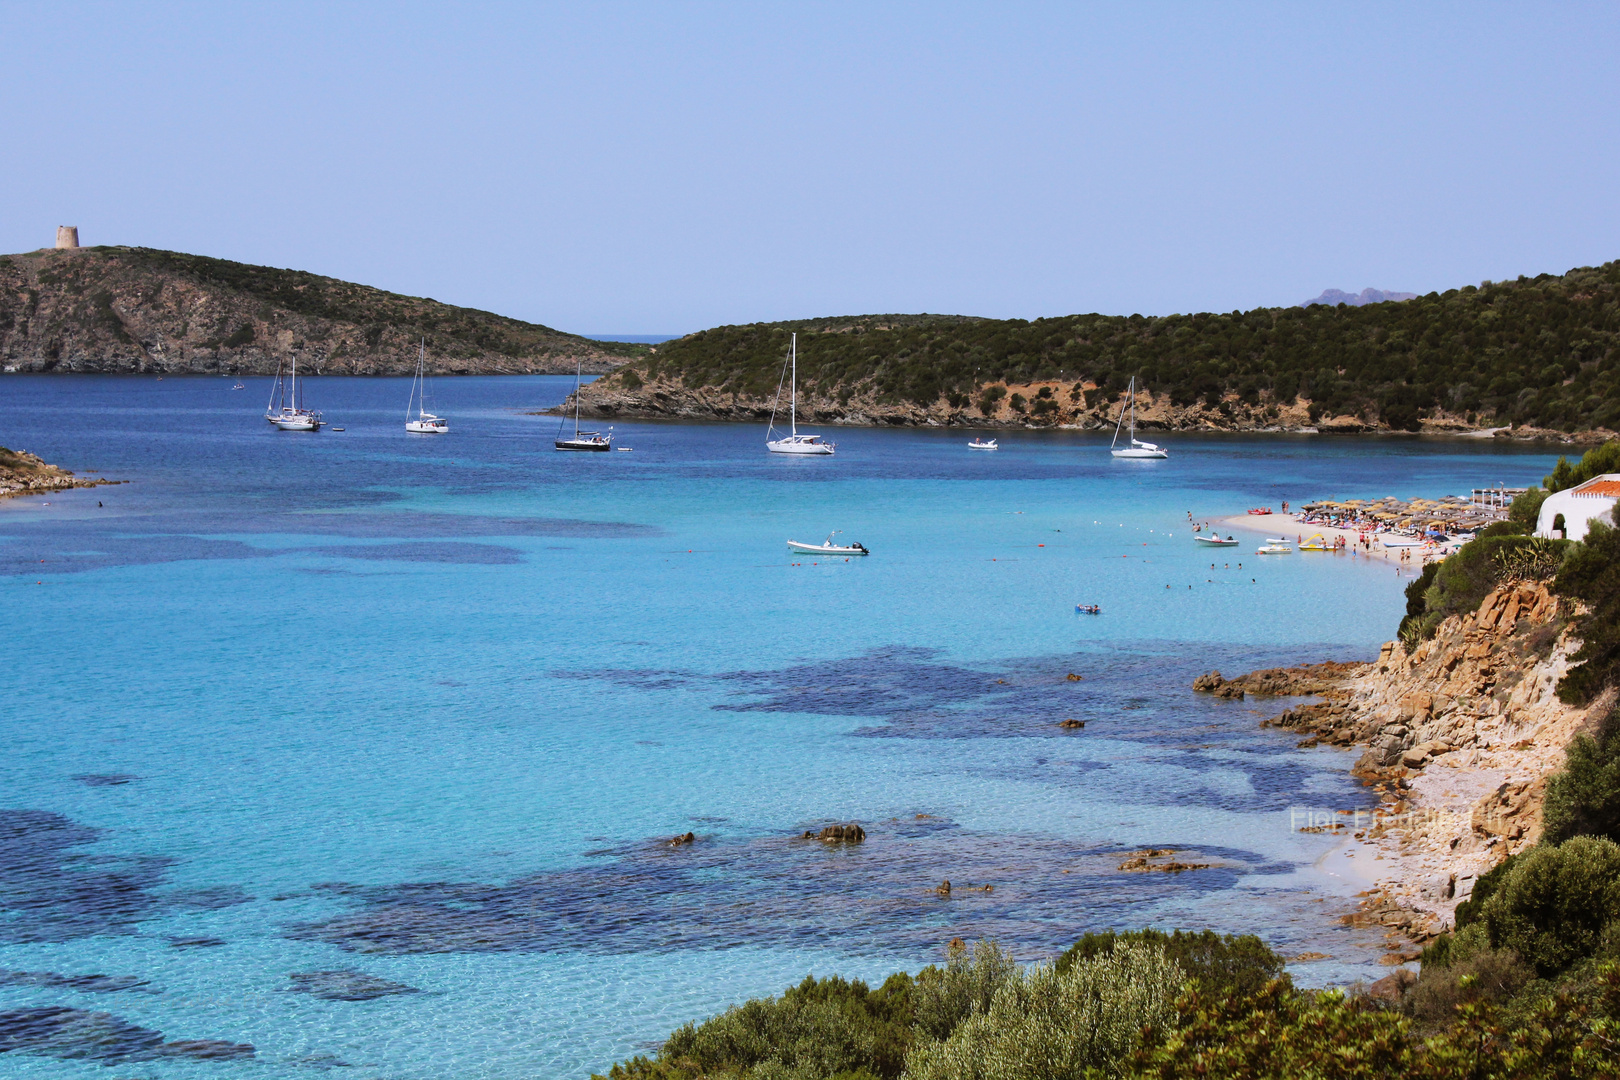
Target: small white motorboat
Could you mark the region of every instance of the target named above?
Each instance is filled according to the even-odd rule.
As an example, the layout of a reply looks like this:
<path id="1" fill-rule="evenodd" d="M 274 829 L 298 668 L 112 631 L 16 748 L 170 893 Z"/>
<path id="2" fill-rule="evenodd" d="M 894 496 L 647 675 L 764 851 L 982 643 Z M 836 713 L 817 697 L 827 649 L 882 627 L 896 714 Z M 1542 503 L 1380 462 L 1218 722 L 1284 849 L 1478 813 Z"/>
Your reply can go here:
<path id="1" fill-rule="evenodd" d="M 787 541 L 788 549 L 801 553 L 835 556 L 865 556 L 871 553 L 860 543 L 854 542 L 849 545 L 835 545 L 832 538 L 838 534 L 836 530 L 820 545 L 799 542 L 792 540 Z"/>
<path id="2" fill-rule="evenodd" d="M 1224 539 L 1217 534 L 1207 535 L 1195 535 L 1193 539 L 1197 542 L 1210 546 L 1236 546 L 1240 543 L 1233 536 L 1228 536 Z"/>
<path id="3" fill-rule="evenodd" d="M 968 443 L 969 449 L 980 450 L 998 450 L 997 439 L 992 439 L 985 441 L 981 438 L 976 438 Z"/>
<path id="4" fill-rule="evenodd" d="M 1292 554 L 1294 550 L 1291 544 L 1274 542 L 1268 540 L 1268 542 L 1257 549 L 1257 554 L 1267 555 L 1268 554 Z"/>
<path id="5" fill-rule="evenodd" d="M 1392 539 L 1388 535 L 1380 537 L 1381 546 L 1388 549 L 1414 548 L 1423 546 L 1425 541 L 1418 539 L 1399 537 Z"/>

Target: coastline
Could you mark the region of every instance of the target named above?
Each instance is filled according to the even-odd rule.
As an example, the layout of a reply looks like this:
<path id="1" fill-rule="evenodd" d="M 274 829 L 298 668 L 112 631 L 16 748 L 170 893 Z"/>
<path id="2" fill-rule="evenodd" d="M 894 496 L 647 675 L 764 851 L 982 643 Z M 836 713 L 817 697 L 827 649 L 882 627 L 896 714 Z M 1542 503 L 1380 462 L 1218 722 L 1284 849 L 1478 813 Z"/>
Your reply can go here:
<path id="1" fill-rule="evenodd" d="M 1295 555 L 1341 557 L 1347 552 L 1355 552 L 1354 557 L 1375 559 L 1420 570 L 1429 557 L 1443 557 L 1452 553 L 1462 544 L 1457 541 L 1449 541 L 1431 548 L 1387 549 L 1375 543 L 1371 549 L 1360 547 L 1358 531 L 1316 524 L 1302 524 L 1295 513 L 1273 513 L 1269 515 L 1253 515 L 1245 514 L 1208 519 L 1224 535 L 1231 531 L 1241 531 L 1259 535 L 1290 535 L 1295 538 L 1321 535 L 1331 542 L 1342 537 L 1347 545 L 1343 551 L 1294 551 Z M 1418 552 L 1423 558 L 1404 559 L 1400 557 L 1403 551 Z"/>
<path id="2" fill-rule="evenodd" d="M 124 482 L 97 478 L 78 477 L 70 471 L 45 462 L 37 456 L 26 451 L 14 451 L 0 446 L 0 499 L 46 494 L 65 490 L 117 484 Z"/>
<path id="3" fill-rule="evenodd" d="M 1537 843 L 1541 832 L 1540 812 L 1548 777 L 1564 767 L 1568 743 L 1613 705 L 1613 691 L 1583 709 L 1563 704 L 1555 691 L 1581 641 L 1572 635 L 1559 600 L 1540 582 L 1507 582 L 1490 593 L 1475 611 L 1446 619 L 1434 637 L 1409 652 L 1401 642 L 1386 642 L 1376 661 L 1324 673 L 1323 666 L 1256 672 L 1231 680 L 1205 675 L 1193 688 L 1230 697 L 1315 693 L 1318 703 L 1295 707 L 1261 722 L 1301 735 L 1300 748 L 1326 743 L 1365 750 L 1350 772 L 1381 795 L 1376 810 L 1293 823 L 1293 827 L 1337 834 L 1343 839 L 1315 863 L 1317 870 L 1363 882 L 1360 910 L 1345 918 L 1351 925 L 1384 928 L 1388 950 L 1381 962 L 1395 966 L 1416 960 L 1423 946 L 1453 926 L 1456 905 L 1469 897 L 1478 877 L 1504 859 Z"/>

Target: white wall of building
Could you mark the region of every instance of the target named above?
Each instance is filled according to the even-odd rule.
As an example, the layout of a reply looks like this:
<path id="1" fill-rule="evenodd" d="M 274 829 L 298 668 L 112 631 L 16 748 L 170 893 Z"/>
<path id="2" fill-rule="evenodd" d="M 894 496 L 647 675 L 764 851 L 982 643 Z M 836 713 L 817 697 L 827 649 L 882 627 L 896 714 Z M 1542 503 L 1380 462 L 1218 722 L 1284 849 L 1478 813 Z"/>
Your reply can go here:
<path id="1" fill-rule="evenodd" d="M 1582 493 L 1582 489 L 1599 481 L 1620 482 L 1620 473 L 1605 474 L 1577 487 L 1552 494 L 1543 502 L 1539 512 L 1535 535 L 1554 538 L 1554 522 L 1560 513 L 1564 518 L 1564 537 L 1573 540 L 1584 540 L 1593 519 L 1602 518 L 1612 525 L 1613 519 L 1609 517 L 1620 500 L 1613 496 Z"/>

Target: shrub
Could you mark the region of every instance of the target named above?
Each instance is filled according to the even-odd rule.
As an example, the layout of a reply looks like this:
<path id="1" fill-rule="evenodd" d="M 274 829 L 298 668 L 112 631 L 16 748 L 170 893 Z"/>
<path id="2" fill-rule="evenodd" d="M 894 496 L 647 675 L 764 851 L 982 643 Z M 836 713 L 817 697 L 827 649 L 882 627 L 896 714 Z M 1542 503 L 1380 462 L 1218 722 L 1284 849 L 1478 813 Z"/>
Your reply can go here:
<path id="1" fill-rule="evenodd" d="M 234 348 L 248 344 L 255 340 L 255 329 L 251 323 L 244 323 L 223 341 L 224 346 Z"/>
<path id="2" fill-rule="evenodd" d="M 1511 950 L 1481 949 L 1454 964 L 1425 964 L 1417 984 L 1413 987 L 1405 1004 L 1409 1012 L 1424 1026 L 1431 1029 L 1440 1028 L 1454 1020 L 1457 1006 L 1482 1002 L 1503 1003 L 1514 997 L 1536 977 L 1536 972 Z"/>
<path id="3" fill-rule="evenodd" d="M 1611 707 L 1594 735 L 1579 733 L 1566 750 L 1566 768 L 1549 778 L 1543 809 L 1543 842 L 1557 844 L 1577 835 L 1597 836 L 1620 842 L 1620 707 Z"/>
<path id="4" fill-rule="evenodd" d="M 1538 520 L 1541 505 L 1552 492 L 1540 487 L 1530 487 L 1513 501 L 1509 509 L 1509 521 L 1525 527 L 1525 531 L 1533 531 Z"/>
<path id="5" fill-rule="evenodd" d="M 1013 958 L 990 941 L 978 941 L 970 954 L 965 946 L 953 942 L 944 969 L 931 966 L 920 972 L 911 991 L 910 1002 L 919 1034 L 929 1039 L 944 1040 L 969 1015 L 986 1012 L 999 988 L 1018 973 Z"/>
<path id="6" fill-rule="evenodd" d="M 633 369 L 628 367 L 621 370 L 620 381 L 624 388 L 629 391 L 639 390 L 644 384 L 640 375 Z"/>
<path id="7" fill-rule="evenodd" d="M 1441 565 L 1439 562 L 1431 562 L 1424 566 L 1419 576 L 1407 585 L 1405 590 L 1406 604 L 1406 612 L 1397 630 L 1397 637 L 1405 643 L 1416 627 L 1420 627 L 1426 612 L 1425 594 L 1432 585 Z"/>
<path id="8" fill-rule="evenodd" d="M 906 1080 L 1015 1080 L 1019 1078 L 1079 1078 L 1096 1069 L 1104 1075 L 1119 1075 L 1126 1056 L 1142 1044 L 1144 1031 L 1166 1033 L 1176 1017 L 1174 1003 L 1185 974 L 1156 947 L 1134 942 L 1120 942 L 1109 953 L 1073 962 L 1061 973 L 1055 965 L 1042 965 L 1007 979 L 996 992 L 988 1010 L 967 1017 L 945 1041 L 919 1042 L 906 1060 Z"/>
<path id="9" fill-rule="evenodd" d="M 1504 536 L 1527 535 L 1533 531 L 1533 523 L 1529 526 L 1514 520 L 1506 520 L 1493 523 L 1476 533 L 1476 538 L 1486 538 L 1498 536 Z"/>
<path id="10" fill-rule="evenodd" d="M 1148 945 L 1162 950 L 1204 994 L 1233 994 L 1246 997 L 1257 993 L 1270 981 L 1280 979 L 1286 983 L 1285 960 L 1254 935 L 1222 935 L 1210 930 L 1195 932 L 1177 930 L 1169 934 L 1152 929 L 1123 933 L 1107 932 L 1087 934 L 1057 959 L 1056 966 L 1060 973 L 1076 962 L 1106 955 L 1121 943 Z"/>
<path id="11" fill-rule="evenodd" d="M 1620 682 L 1620 529 L 1594 519 L 1584 542 L 1576 545 L 1553 583 L 1554 592 L 1582 601 L 1588 610 L 1576 620 L 1576 631 L 1584 643 L 1571 659 L 1574 665 L 1558 684 L 1558 696 L 1567 703 L 1583 704 L 1593 699 L 1606 687 Z"/>
<path id="12" fill-rule="evenodd" d="M 1014 393 L 1009 400 L 1010 407 L 1016 412 L 1022 414 L 1025 410 L 1026 404 L 1026 400 L 1022 394 Z"/>
<path id="13" fill-rule="evenodd" d="M 987 416 L 993 415 L 997 411 L 1000 400 L 1006 396 L 1007 392 L 1006 387 L 993 385 L 985 388 L 978 399 L 978 408 L 981 413 Z"/>
<path id="14" fill-rule="evenodd" d="M 1620 845 L 1605 839 L 1577 835 L 1559 845 L 1542 844 L 1519 855 L 1488 897 L 1474 907 L 1470 919 L 1481 927 L 1491 949 L 1512 949 L 1543 977 L 1551 977 L 1578 961 L 1593 956 L 1608 924 L 1620 919 Z"/>
<path id="15" fill-rule="evenodd" d="M 712 1075 L 761 1080 L 792 1076 L 796 1080 L 893 1080 L 899 1076 L 911 1038 L 909 1005 L 910 977 L 898 972 L 873 992 L 863 982 L 809 977 L 777 999 L 756 999 L 700 1024 L 689 1023 L 674 1032 L 653 1060 L 641 1056 L 611 1068 L 608 1080 L 691 1080 Z"/>

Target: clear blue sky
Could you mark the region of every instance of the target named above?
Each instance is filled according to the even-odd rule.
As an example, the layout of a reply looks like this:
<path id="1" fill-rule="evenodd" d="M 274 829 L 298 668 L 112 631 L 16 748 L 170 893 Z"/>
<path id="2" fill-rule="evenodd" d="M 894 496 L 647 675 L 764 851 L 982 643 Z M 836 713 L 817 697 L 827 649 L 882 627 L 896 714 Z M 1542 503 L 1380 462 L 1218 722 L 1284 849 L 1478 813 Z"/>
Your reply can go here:
<path id="1" fill-rule="evenodd" d="M 0 3 L 0 251 L 48 246 L 58 224 L 78 224 L 84 243 L 138 244 L 308 270 L 586 332 L 682 332 L 722 323 L 869 312 L 928 311 L 1002 316 L 1219 310 L 1298 302 L 1328 287 L 1427 290 L 1620 259 L 1620 4 L 855 4 L 189 5 Z"/>

